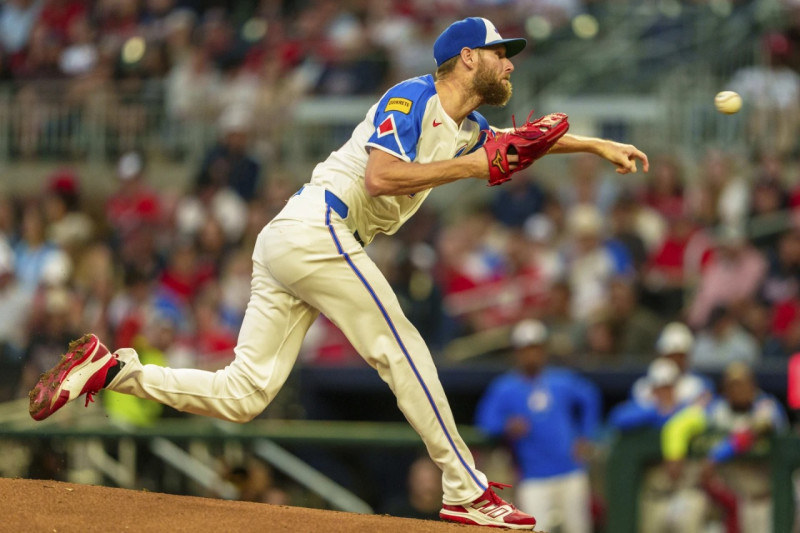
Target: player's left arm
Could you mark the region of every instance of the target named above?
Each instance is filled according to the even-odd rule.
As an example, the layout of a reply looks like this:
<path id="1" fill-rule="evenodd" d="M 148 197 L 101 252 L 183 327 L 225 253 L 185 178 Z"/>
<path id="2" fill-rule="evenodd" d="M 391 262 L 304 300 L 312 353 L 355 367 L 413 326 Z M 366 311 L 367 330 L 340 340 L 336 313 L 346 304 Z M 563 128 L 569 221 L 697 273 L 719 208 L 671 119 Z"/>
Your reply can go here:
<path id="1" fill-rule="evenodd" d="M 621 174 L 637 173 L 637 160 L 641 161 L 643 172 L 649 171 L 649 162 L 646 154 L 631 144 L 625 144 L 605 139 L 568 134 L 564 134 L 548 152 L 548 154 L 561 154 L 585 152 L 597 155 L 607 160 L 616 166 L 616 171 Z"/>

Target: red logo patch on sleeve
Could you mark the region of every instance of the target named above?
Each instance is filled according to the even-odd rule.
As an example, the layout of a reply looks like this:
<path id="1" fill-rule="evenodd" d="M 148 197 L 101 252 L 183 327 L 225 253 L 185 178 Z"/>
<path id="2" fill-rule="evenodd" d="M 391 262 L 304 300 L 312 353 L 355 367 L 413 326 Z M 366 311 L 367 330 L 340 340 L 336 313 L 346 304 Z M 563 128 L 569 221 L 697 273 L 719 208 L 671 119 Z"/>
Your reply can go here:
<path id="1" fill-rule="evenodd" d="M 377 137 L 382 137 L 394 133 L 396 129 L 393 117 L 392 115 L 389 115 L 381 122 L 377 129 Z"/>

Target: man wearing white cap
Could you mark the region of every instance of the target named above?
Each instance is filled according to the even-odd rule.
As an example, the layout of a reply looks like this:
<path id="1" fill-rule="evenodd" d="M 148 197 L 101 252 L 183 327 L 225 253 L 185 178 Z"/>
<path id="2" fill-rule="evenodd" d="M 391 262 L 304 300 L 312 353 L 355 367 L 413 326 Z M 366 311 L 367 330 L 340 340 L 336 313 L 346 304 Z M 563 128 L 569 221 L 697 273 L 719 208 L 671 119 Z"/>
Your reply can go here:
<path id="1" fill-rule="evenodd" d="M 601 395 L 594 384 L 570 370 L 548 367 L 547 330 L 538 320 L 524 320 L 513 328 L 511 338 L 517 368 L 493 381 L 479 403 L 476 418 L 477 425 L 488 435 L 507 439 L 512 448 L 521 479 L 516 500 L 521 510 L 535 515 L 543 530 L 557 529 L 564 533 L 588 533 L 591 529 L 589 478 L 584 461 L 601 420 Z"/>
<path id="2" fill-rule="evenodd" d="M 471 17 L 451 24 L 435 41 L 433 53 L 438 71 L 399 83 L 384 94 L 355 129 L 350 139 L 315 168 L 308 184 L 302 187 L 260 234 L 253 253 L 254 268 L 251 295 L 232 364 L 216 373 L 142 365 L 133 349 L 124 348 L 112 353 L 90 334 L 73 344 L 61 364 L 45 375 L 31 394 L 30 414 L 36 419 L 46 418 L 70 400 L 106 388 L 161 402 L 179 410 L 241 422 L 257 417 L 280 390 L 294 364 L 304 335 L 321 311 L 342 330 L 359 353 L 373 366 L 396 394 L 398 406 L 423 439 L 430 456 L 443 471 L 443 519 L 469 524 L 531 530 L 537 521 L 500 498 L 484 474 L 476 468 L 471 453 L 459 434 L 433 360 L 420 334 L 406 318 L 390 285 L 362 247 L 380 233 L 393 234 L 415 212 L 433 188 L 458 180 L 475 178 L 497 184 L 546 153 L 591 152 L 613 163 L 620 174 L 636 172 L 638 161 L 648 170 L 647 156 L 632 145 L 566 134 L 566 116 L 555 114 L 540 122 L 540 131 L 526 130 L 535 140 L 545 135 L 553 144 L 537 145 L 528 153 L 517 146 L 531 147 L 517 131 L 498 134 L 476 110 L 482 104 L 503 106 L 511 97 L 512 56 L 524 49 L 525 39 L 503 39 L 489 20 Z"/>
<path id="3" fill-rule="evenodd" d="M 667 358 L 675 362 L 680 372 L 675 385 L 676 400 L 679 404 L 687 405 L 702 399 L 709 399 L 714 391 L 713 383 L 707 378 L 690 370 L 689 365 L 689 356 L 694 344 L 694 336 L 688 326 L 680 322 L 673 322 L 666 325 L 661 332 L 655 346 L 658 356 Z M 646 375 L 634 382 L 631 391 L 631 395 L 634 400 L 645 404 L 653 403 L 654 399 L 653 395 L 652 384 Z"/>

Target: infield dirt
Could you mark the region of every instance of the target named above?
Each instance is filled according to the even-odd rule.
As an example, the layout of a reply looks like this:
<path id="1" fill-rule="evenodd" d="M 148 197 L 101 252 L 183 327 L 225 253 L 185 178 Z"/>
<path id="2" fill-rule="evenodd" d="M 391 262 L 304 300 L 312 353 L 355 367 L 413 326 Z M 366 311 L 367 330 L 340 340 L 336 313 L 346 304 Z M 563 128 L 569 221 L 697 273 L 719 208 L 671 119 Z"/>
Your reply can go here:
<path id="1" fill-rule="evenodd" d="M 205 532 L 224 533 L 247 532 L 338 533 L 346 532 L 459 533 L 497 531 L 501 530 L 432 521 L 414 520 L 381 515 L 365 515 L 306 508 L 221 500 L 49 481 L 0 478 L 0 532 L 27 533 L 46 532 L 50 533 L 177 532 Z"/>

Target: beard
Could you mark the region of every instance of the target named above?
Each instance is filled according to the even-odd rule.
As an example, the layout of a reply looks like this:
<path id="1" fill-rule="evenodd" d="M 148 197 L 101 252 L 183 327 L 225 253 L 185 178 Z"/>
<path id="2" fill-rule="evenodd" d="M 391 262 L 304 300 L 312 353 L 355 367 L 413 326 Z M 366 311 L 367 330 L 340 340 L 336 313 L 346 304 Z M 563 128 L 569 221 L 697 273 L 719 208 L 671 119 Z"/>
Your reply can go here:
<path id="1" fill-rule="evenodd" d="M 478 68 L 472 82 L 472 87 L 474 94 L 478 95 L 483 104 L 502 107 L 508 102 L 512 95 L 512 86 L 510 82 L 504 83 L 504 80 L 498 78 L 481 63 Z"/>

